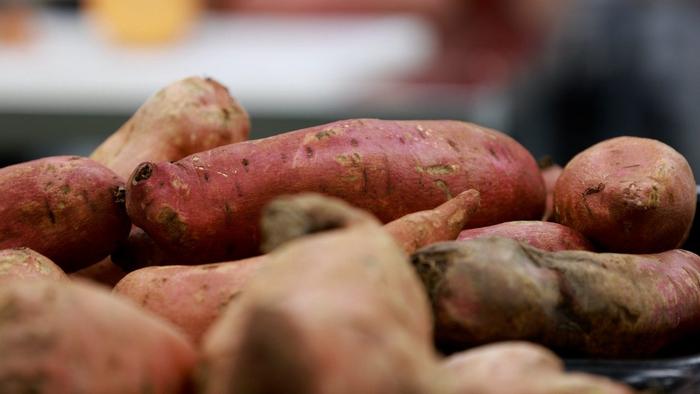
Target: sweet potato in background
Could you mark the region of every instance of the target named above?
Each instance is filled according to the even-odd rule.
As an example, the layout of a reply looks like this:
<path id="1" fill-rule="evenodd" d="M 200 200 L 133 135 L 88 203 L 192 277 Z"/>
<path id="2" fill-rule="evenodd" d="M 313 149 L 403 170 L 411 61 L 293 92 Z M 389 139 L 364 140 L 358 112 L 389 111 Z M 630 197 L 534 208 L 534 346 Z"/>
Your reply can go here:
<path id="1" fill-rule="evenodd" d="M 229 93 L 226 87 L 211 78 L 191 77 L 174 82 L 162 89 L 144 103 L 134 115 L 91 154 L 91 158 L 103 164 L 124 178 L 128 178 L 138 164 L 144 161 L 174 161 L 197 152 L 232 143 L 246 140 L 249 134 L 250 124 L 248 115 L 239 103 Z M 109 257 L 91 267 L 88 267 L 76 275 L 114 286 L 125 274 L 124 267 L 115 266 Z M 133 231 L 122 248 L 131 249 L 141 247 L 145 234 L 137 230 L 135 235 Z"/>
<path id="2" fill-rule="evenodd" d="M 546 348 L 527 342 L 509 341 L 479 347 L 451 355 L 441 363 L 445 378 L 453 382 L 452 393 L 457 394 L 632 394 L 635 390 L 602 377 L 580 373 L 565 373 L 563 363 L 556 355 Z"/>
<path id="3" fill-rule="evenodd" d="M 111 170 L 90 159 L 74 156 L 54 156 L 0 168 L 0 191 L 2 195 L 0 202 L 0 248 L 28 247 L 49 258 L 67 272 L 73 271 L 92 264 L 109 255 L 128 234 L 130 223 L 125 210 L 123 181 Z"/>
<path id="4" fill-rule="evenodd" d="M 196 362 L 196 351 L 183 335 L 163 321 L 149 315 L 130 303 L 95 285 L 73 281 L 53 281 L 39 279 L 31 281 L 18 281 L 0 286 L 0 393 L 104 394 L 183 393 L 188 387 L 190 373 Z"/>
<path id="5" fill-rule="evenodd" d="M 128 180 L 127 209 L 134 223 L 145 230 L 159 246 L 178 255 L 185 261 L 218 261 L 250 256 L 259 253 L 259 218 L 262 207 L 275 196 L 306 191 L 314 191 L 338 197 L 373 213 L 384 223 L 410 213 L 433 208 L 465 190 L 473 188 L 481 192 L 481 207 L 469 223 L 476 227 L 512 220 L 541 218 L 545 202 L 544 184 L 534 159 L 526 149 L 505 134 L 459 121 L 387 121 L 371 119 L 341 121 L 257 140 L 234 144 L 195 154 L 174 163 L 142 163 Z"/>
<path id="6" fill-rule="evenodd" d="M 549 251 L 574 250 L 583 250 L 594 251 L 593 247 L 590 242 L 577 231 L 565 226 L 555 223 L 539 221 L 513 221 L 485 227 L 465 230 L 460 233 L 457 240 L 465 240 L 497 236 L 508 238 L 524 242 L 534 247 Z"/>
<path id="7" fill-rule="evenodd" d="M 249 134 L 250 122 L 247 113 L 229 93 L 227 88 L 211 78 L 190 77 L 175 82 L 162 89 L 146 101 L 128 121 L 105 141 L 89 157 L 115 171 L 120 176 L 127 179 L 139 163 L 146 161 L 174 161 L 194 153 L 220 146 L 246 140 Z"/>
<path id="8" fill-rule="evenodd" d="M 66 274 L 54 262 L 42 255 L 28 248 L 20 247 L 22 248 L 0 249 L 0 284 L 23 279 L 40 278 L 59 280 L 67 278 Z"/>
<path id="9" fill-rule="evenodd" d="M 200 378 L 203 393 L 239 392 L 244 393 L 429 393 L 437 366 L 432 347 L 431 321 L 428 300 L 415 273 L 402 250 L 371 216 L 334 199 L 330 200 L 316 196 L 299 196 L 293 198 L 276 200 L 265 213 L 275 215 L 279 225 L 268 227 L 281 229 L 289 225 L 321 231 L 283 244 L 267 255 L 264 267 L 257 271 L 241 295 L 234 300 L 205 336 Z"/>
<path id="10" fill-rule="evenodd" d="M 566 166 L 556 183 L 554 193 L 554 220 L 577 230 L 604 250 L 615 252 L 642 253 L 660 252 L 680 247 L 687 237 L 693 221 L 696 207 L 696 184 L 692 171 L 685 158 L 672 148 L 656 140 L 634 137 L 618 137 L 598 143 L 575 156 Z"/>
<path id="11" fill-rule="evenodd" d="M 684 250 L 673 250 L 657 254 L 641 255 L 598 253 L 583 251 L 546 252 L 507 238 L 486 238 L 467 241 L 444 242 L 421 249 L 411 257 L 432 299 L 437 342 L 444 348 L 457 349 L 504 340 L 530 340 L 561 351 L 596 357 L 631 357 L 650 356 L 665 346 L 694 334 L 700 327 L 700 257 Z"/>

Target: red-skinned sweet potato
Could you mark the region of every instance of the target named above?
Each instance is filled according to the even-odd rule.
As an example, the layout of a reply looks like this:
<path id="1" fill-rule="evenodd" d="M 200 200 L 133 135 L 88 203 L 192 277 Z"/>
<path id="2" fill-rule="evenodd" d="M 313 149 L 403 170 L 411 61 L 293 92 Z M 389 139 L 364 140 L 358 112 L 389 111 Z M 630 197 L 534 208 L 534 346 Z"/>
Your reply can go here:
<path id="1" fill-rule="evenodd" d="M 580 373 L 565 373 L 562 360 L 546 348 L 527 342 L 512 341 L 486 345 L 452 355 L 443 361 L 442 368 L 446 380 L 452 381 L 453 387 L 451 392 L 455 394 L 625 394 L 635 393 L 632 389 L 603 377 Z"/>
<path id="2" fill-rule="evenodd" d="M 328 200 L 312 196 L 276 200 L 266 210 L 264 218 L 277 223 L 267 228 L 285 229 L 289 226 L 298 226 L 313 235 L 286 242 L 267 255 L 264 267 L 257 271 L 240 296 L 233 301 L 205 337 L 200 379 L 204 386 L 202 393 L 244 392 L 249 393 L 285 392 L 290 393 L 427 393 L 435 375 L 436 359 L 432 349 L 431 322 L 428 301 L 402 250 L 371 216 L 337 200 Z M 271 236 L 265 244 L 277 247 L 271 240 L 287 238 Z"/>
<path id="3" fill-rule="evenodd" d="M 139 269 L 130 273 L 115 286 L 114 291 L 133 300 L 154 313 L 174 323 L 187 333 L 193 341 L 198 343 L 207 329 L 233 297 L 237 296 L 254 272 L 264 264 L 265 255 L 237 261 L 201 265 L 150 267 Z M 418 248 L 436 242 L 454 239 L 461 229 L 478 207 L 479 202 L 478 191 L 468 190 L 434 209 L 410 214 L 385 225 L 384 228 L 408 254 Z M 305 234 L 308 229 L 301 226 L 287 226 L 287 232 L 271 228 L 266 232 L 278 234 L 270 242 L 275 245 Z M 267 225 L 276 227 L 278 223 L 266 221 Z M 303 233 L 293 233 L 293 228 Z"/>
<path id="4" fill-rule="evenodd" d="M 55 156 L 13 165 L 0 169 L 0 187 L 3 197 L 0 201 L 0 248 L 28 247 L 49 258 L 67 272 L 76 270 L 96 262 L 110 254 L 128 234 L 130 223 L 125 211 L 123 181 L 109 169 L 90 159 L 74 156 Z"/>
<path id="5" fill-rule="evenodd" d="M 128 121 L 90 154 L 90 158 L 106 166 L 125 179 L 129 177 L 138 164 L 144 161 L 174 161 L 194 153 L 220 146 L 246 140 L 249 134 L 250 122 L 247 113 L 229 93 L 227 88 L 211 78 L 191 77 L 174 82 L 162 89 L 146 101 Z"/>
<path id="6" fill-rule="evenodd" d="M 43 278 L 57 280 L 67 279 L 66 274 L 53 262 L 44 256 L 28 248 L 12 248 L 0 250 L 0 285 L 17 280 L 36 278 Z"/>
<path id="7" fill-rule="evenodd" d="M 546 252 L 507 238 L 485 238 L 466 241 L 445 242 L 426 247 L 413 254 L 412 261 L 421 276 L 433 302 L 437 342 L 447 348 L 463 348 L 503 340 L 530 340 L 558 350 L 599 357 L 629 357 L 648 356 L 700 329 L 700 257 L 690 252 L 678 250 L 646 255 L 599 253 L 580 251 Z"/>
<path id="8" fill-rule="evenodd" d="M 0 393 L 50 393 L 54 394 L 101 393 L 139 394 L 144 393 L 184 393 L 189 385 L 189 375 L 196 362 L 196 351 L 183 335 L 163 321 L 149 315 L 130 303 L 97 286 L 77 281 L 53 281 L 39 279 L 31 281 L 19 281 L 0 285 Z"/>
<path id="9" fill-rule="evenodd" d="M 680 247 L 690 231 L 696 208 L 696 185 L 692 171 L 684 157 L 672 148 L 656 140 L 633 137 L 618 137 L 598 143 L 575 156 L 567 165 L 557 181 L 554 193 L 555 221 L 575 229 L 605 250 L 616 252 L 641 253 L 660 252 Z"/>
<path id="10" fill-rule="evenodd" d="M 378 216 L 381 221 L 388 222 L 409 213 L 432 208 L 463 191 L 473 187 L 481 193 L 481 207 L 469 223 L 476 227 L 511 220 L 540 218 L 544 209 L 545 195 L 543 182 L 534 159 L 521 145 L 506 135 L 471 124 L 455 121 L 386 121 L 371 119 L 342 121 L 287 133 L 265 139 L 234 144 L 193 155 L 174 163 L 142 163 L 128 181 L 127 208 L 135 224 L 145 230 L 161 247 L 180 256 L 183 260 L 216 261 L 259 254 L 259 216 L 263 205 L 279 194 L 313 191 L 339 197 Z"/>
<path id="11" fill-rule="evenodd" d="M 590 242 L 577 231 L 565 226 L 555 223 L 539 221 L 513 221 L 486 227 L 465 230 L 461 232 L 457 238 L 459 240 L 466 240 L 496 236 L 508 238 L 523 242 L 540 249 L 550 251 L 573 250 L 584 250 L 593 251 L 594 249 Z"/>

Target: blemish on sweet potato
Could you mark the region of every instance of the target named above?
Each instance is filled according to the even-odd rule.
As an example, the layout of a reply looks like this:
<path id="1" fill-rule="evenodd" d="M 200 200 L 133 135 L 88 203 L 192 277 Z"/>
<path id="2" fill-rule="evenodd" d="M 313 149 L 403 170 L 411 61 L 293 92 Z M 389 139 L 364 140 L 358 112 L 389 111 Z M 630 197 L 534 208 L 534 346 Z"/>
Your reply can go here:
<path id="1" fill-rule="evenodd" d="M 599 183 L 598 185 L 594 187 L 590 187 L 586 188 L 583 194 L 584 197 L 601 192 L 605 189 L 605 184 L 603 183 Z"/>
<path id="2" fill-rule="evenodd" d="M 424 166 L 416 166 L 416 171 L 420 173 L 426 173 L 430 175 L 445 175 L 453 173 L 458 170 L 459 166 L 452 164 L 436 164 L 438 165 Z"/>
<path id="3" fill-rule="evenodd" d="M 52 224 L 56 224 L 56 218 L 48 199 L 46 197 L 44 200 L 46 212 L 49 219 Z"/>
<path id="4" fill-rule="evenodd" d="M 452 195 L 447 184 L 444 180 L 439 179 L 434 181 L 435 186 L 437 187 L 445 193 L 446 199 L 448 199 L 448 200 L 452 198 Z"/>
<path id="5" fill-rule="evenodd" d="M 133 178 L 132 184 L 136 184 L 141 181 L 149 179 L 152 175 L 153 167 L 152 163 L 146 162 L 138 166 L 134 173 Z"/>
<path id="6" fill-rule="evenodd" d="M 157 222 L 163 224 L 167 234 L 170 239 L 174 241 L 177 241 L 181 239 L 187 231 L 187 225 L 183 222 L 181 220 L 177 212 L 171 208 L 166 206 L 161 209 L 156 218 Z"/>
<path id="7" fill-rule="evenodd" d="M 359 143 L 357 139 L 353 138 L 350 141 L 351 146 L 356 147 L 360 144 Z"/>
<path id="8" fill-rule="evenodd" d="M 314 154 L 314 152 L 312 148 L 308 146 L 305 147 L 306 157 L 308 158 L 312 158 Z"/>

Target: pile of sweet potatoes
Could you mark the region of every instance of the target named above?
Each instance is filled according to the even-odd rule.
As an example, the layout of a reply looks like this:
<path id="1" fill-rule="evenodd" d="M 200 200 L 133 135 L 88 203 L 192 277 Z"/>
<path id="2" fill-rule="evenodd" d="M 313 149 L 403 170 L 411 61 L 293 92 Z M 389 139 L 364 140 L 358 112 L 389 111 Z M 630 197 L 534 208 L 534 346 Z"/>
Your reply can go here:
<path id="1" fill-rule="evenodd" d="M 153 96 L 88 158 L 75 156 L 50 157 L 0 168 L 0 339 L 0 393 L 504 393 L 632 393 L 633 389 L 602 377 L 564 372 L 557 354 L 581 357 L 652 357 L 700 331 L 700 256 L 681 249 L 695 216 L 696 188 L 692 171 L 681 154 L 659 141 L 628 136 L 601 142 L 580 153 L 563 168 L 554 165 L 542 171 L 525 147 L 504 133 L 460 121 L 348 119 L 246 142 L 250 127 L 247 113 L 218 81 L 193 77 L 174 82 Z"/>

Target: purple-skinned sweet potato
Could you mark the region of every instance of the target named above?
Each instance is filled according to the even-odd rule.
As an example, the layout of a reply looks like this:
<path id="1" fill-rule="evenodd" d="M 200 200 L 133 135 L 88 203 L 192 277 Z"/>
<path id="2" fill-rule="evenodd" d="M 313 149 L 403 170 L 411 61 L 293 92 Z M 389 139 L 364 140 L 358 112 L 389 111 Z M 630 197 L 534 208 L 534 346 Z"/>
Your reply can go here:
<path id="1" fill-rule="evenodd" d="M 341 121 L 291 132 L 259 140 L 234 144 L 195 154 L 174 163 L 143 163 L 136 169 L 127 183 L 127 210 L 134 223 L 148 233 L 158 245 L 185 260 L 204 261 L 222 261 L 259 254 L 259 218 L 262 207 L 274 197 L 282 194 L 312 191 L 338 197 L 372 213 L 385 223 L 410 213 L 433 208 L 471 187 L 481 192 L 481 206 L 470 222 L 471 226 L 478 227 L 510 220 L 540 219 L 545 205 L 544 184 L 534 159 L 526 149 L 505 134 L 459 121 L 390 121 L 371 119 Z"/>
<path id="2" fill-rule="evenodd" d="M 590 242 L 577 231 L 570 228 L 556 223 L 539 221 L 513 221 L 480 228 L 470 229 L 462 231 L 457 238 L 459 240 L 466 240 L 496 236 L 508 238 L 524 242 L 534 247 L 544 250 L 550 251 L 573 250 L 584 250 L 593 251 L 594 249 Z"/>
<path id="3" fill-rule="evenodd" d="M 462 241 L 445 242 L 426 247 L 412 255 L 412 261 L 422 278 L 432 300 L 437 341 L 444 348 L 459 349 L 504 340 L 527 340 L 540 343 L 550 348 L 586 356 L 623 358 L 649 356 L 671 344 L 695 334 L 700 328 L 700 257 L 685 250 L 673 250 L 657 254 L 641 255 L 602 253 L 583 251 L 546 252 L 510 239 L 494 237 Z"/>
<path id="4" fill-rule="evenodd" d="M 28 248 L 22 247 L 21 248 L 0 249 L 0 286 L 4 283 L 20 280 L 36 278 L 43 278 L 57 280 L 68 279 L 62 269 L 49 259 L 42 255 Z"/>
<path id="5" fill-rule="evenodd" d="M 49 258 L 68 273 L 96 262 L 109 255 L 128 234 L 130 225 L 124 204 L 124 183 L 113 171 L 90 159 L 76 156 L 54 156 L 13 165 L 0 169 L 0 190 L 2 194 L 0 201 L 0 248 L 28 247 Z"/>
<path id="6" fill-rule="evenodd" d="M 98 393 L 140 394 L 145 393 L 184 394 L 190 385 L 190 374 L 196 362 L 197 354 L 192 344 L 178 331 L 165 322 L 144 312 L 130 302 L 110 293 L 104 288 L 81 281 L 58 281 L 39 279 L 30 281 L 17 281 L 0 285 L 0 393 L 50 393 L 55 394 Z"/>
<path id="7" fill-rule="evenodd" d="M 649 253 L 660 252 L 680 247 L 687 237 L 694 219 L 696 204 L 696 183 L 691 169 L 685 158 L 671 147 L 657 140 L 634 137 L 617 137 L 594 145 L 575 156 L 566 166 L 556 182 L 554 193 L 554 221 L 576 229 L 603 250 L 624 253 Z"/>
<path id="8" fill-rule="evenodd" d="M 372 216 L 337 200 L 310 195 L 276 199 L 266 210 L 263 219 L 272 231 L 286 231 L 290 226 L 299 228 L 290 232 L 303 236 L 292 240 L 266 233 L 266 245 L 275 249 L 266 256 L 265 265 L 256 272 L 242 293 L 233 300 L 205 336 L 199 377 L 204 394 L 235 392 L 248 393 L 397 393 L 438 393 L 431 389 L 437 369 L 437 359 L 432 348 L 431 317 L 427 298 L 402 249 Z"/>

